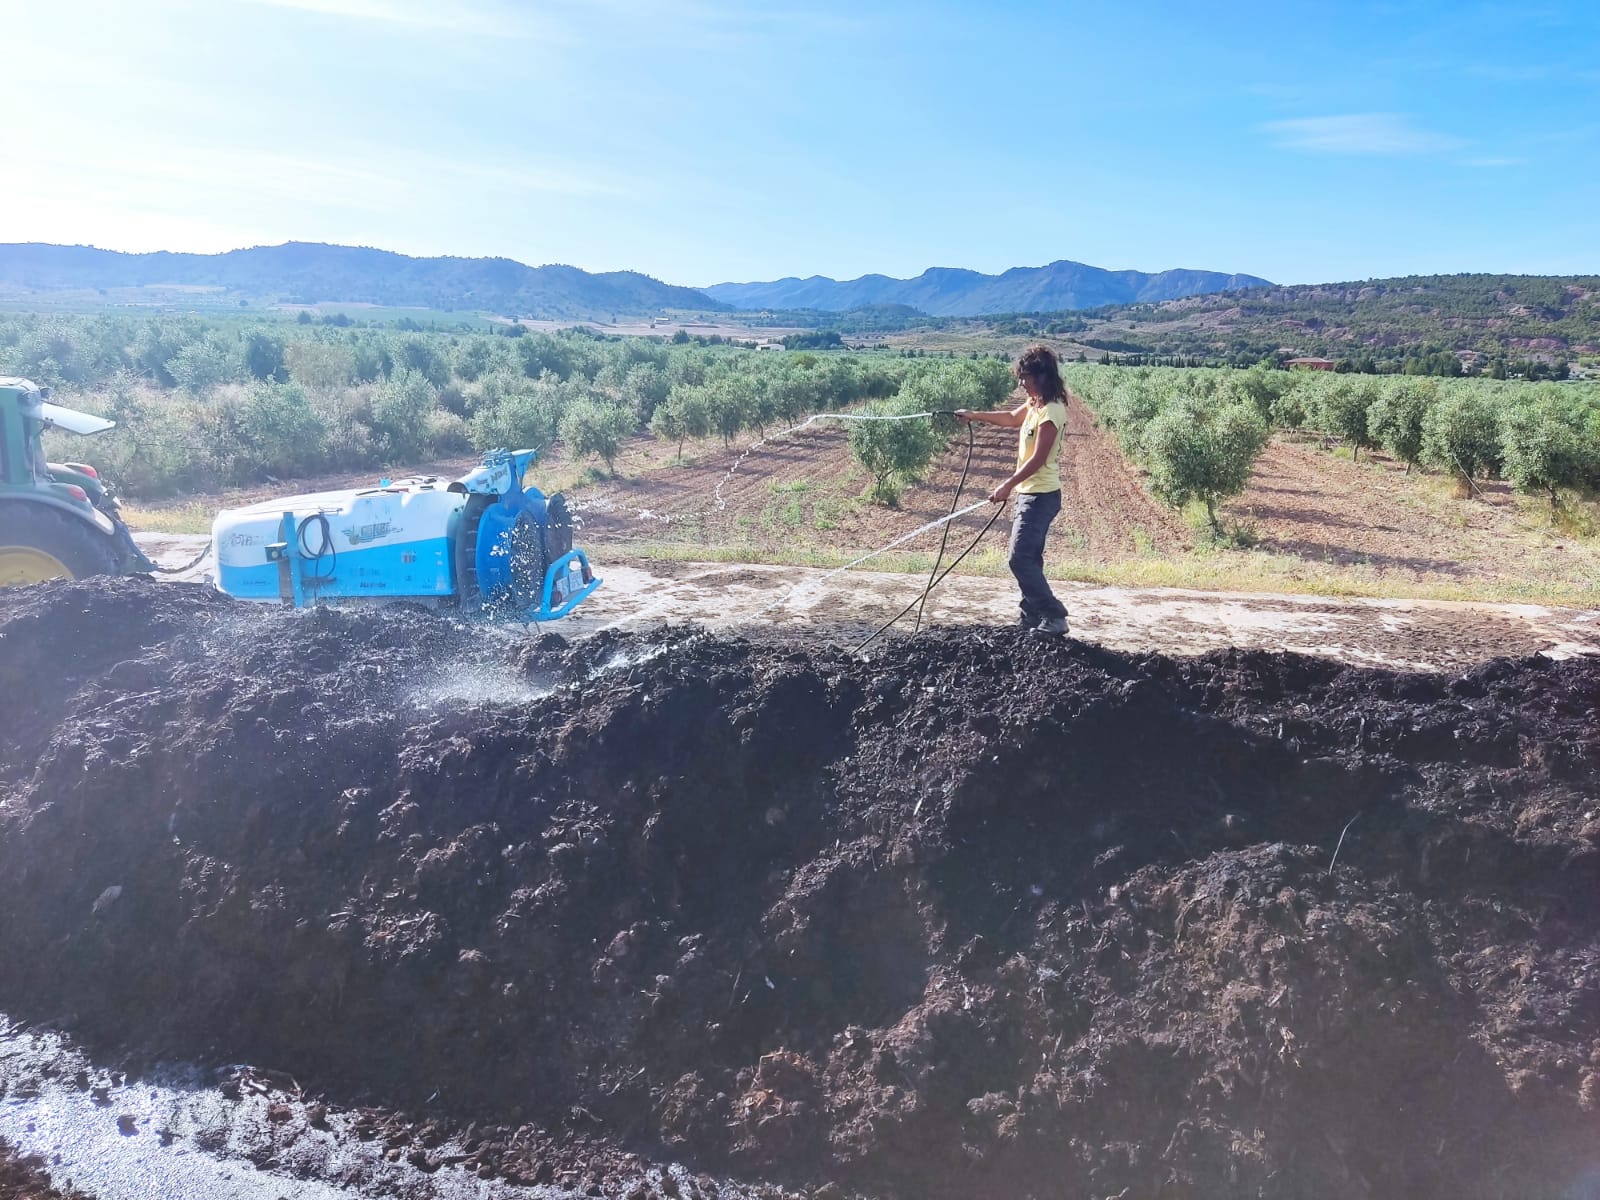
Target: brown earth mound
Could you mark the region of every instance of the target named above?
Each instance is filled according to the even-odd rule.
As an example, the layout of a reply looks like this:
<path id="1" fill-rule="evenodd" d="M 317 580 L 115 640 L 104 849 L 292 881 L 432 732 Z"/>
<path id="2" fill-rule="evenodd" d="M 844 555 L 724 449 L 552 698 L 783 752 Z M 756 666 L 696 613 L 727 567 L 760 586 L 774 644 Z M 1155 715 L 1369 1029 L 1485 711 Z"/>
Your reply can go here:
<path id="1" fill-rule="evenodd" d="M 992 629 L 900 640 L 865 662 L 812 646 L 718 640 L 677 630 L 646 637 L 513 638 L 417 612 L 292 614 L 235 605 L 182 586 L 99 580 L 0 595 L 0 1003 L 17 1014 L 60 1015 L 100 1043 L 282 1069 L 333 1099 L 420 1108 L 472 1129 L 483 1171 L 548 1180 L 550 1155 L 672 1159 L 721 1177 L 896 1197 L 1044 1196 L 1595 1197 L 1600 1179 L 1600 661 L 1502 660 L 1457 677 L 1378 673 L 1287 655 L 1228 652 L 1180 662 Z M 507 1131 L 537 1124 L 539 1152 Z"/>

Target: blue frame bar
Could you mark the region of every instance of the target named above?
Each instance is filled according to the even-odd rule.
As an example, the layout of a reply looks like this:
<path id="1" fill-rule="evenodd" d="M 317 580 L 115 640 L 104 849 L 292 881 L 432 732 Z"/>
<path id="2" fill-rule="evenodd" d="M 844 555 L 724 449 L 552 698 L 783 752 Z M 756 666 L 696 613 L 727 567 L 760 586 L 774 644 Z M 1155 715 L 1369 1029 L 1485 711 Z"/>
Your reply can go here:
<path id="1" fill-rule="evenodd" d="M 558 609 L 551 610 L 551 602 L 555 582 L 561 577 L 572 562 L 577 561 L 585 571 L 590 571 L 589 563 L 583 551 L 575 549 L 565 554 L 547 569 L 543 587 L 540 608 L 531 616 L 534 621 L 539 622 L 558 619 L 567 615 L 603 582 L 599 577 L 592 577 L 586 585 L 568 597 Z"/>

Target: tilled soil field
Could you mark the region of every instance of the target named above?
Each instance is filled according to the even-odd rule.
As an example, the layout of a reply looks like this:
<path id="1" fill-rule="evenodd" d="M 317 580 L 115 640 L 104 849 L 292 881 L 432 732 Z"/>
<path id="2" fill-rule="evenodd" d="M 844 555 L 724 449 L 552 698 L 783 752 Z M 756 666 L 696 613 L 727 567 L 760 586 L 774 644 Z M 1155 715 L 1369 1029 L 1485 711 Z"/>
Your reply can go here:
<path id="1" fill-rule="evenodd" d="M 904 1197 L 1591 1197 L 1600 1194 L 1600 661 L 1499 660 L 1462 674 L 1389 674 L 1284 654 L 1221 652 L 1182 661 L 985 628 L 900 640 L 863 662 L 823 647 L 694 634 L 511 637 L 419 612 L 293 614 L 234 605 L 201 589 L 124 579 L 0 593 L 0 1006 L 122 1053 L 251 1065 L 335 1106 L 366 1106 L 358 1131 L 431 1170 L 443 1145 L 486 1180 L 570 1185 L 598 1196 L 696 1195 L 733 1179 L 776 1194 Z"/>

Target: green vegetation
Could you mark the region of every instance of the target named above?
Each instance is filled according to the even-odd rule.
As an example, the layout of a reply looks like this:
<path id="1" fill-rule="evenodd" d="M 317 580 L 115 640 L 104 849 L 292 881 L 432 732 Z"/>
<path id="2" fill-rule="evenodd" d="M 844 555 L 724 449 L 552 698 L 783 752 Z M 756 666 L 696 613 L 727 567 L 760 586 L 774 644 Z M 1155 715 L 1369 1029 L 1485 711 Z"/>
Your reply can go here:
<path id="1" fill-rule="evenodd" d="M 1254 289 L 1167 302 L 1103 308 L 1077 314 L 1095 331 L 1084 343 L 1132 356 L 1183 356 L 1240 366 L 1280 354 L 1281 348 L 1335 359 L 1344 370 L 1450 376 L 1479 372 L 1493 377 L 1564 378 L 1571 360 L 1600 346 L 1600 276 L 1560 277 L 1463 274 Z"/>
<path id="2" fill-rule="evenodd" d="M 1539 388 L 1506 410 L 1501 420 L 1500 455 L 1507 476 L 1519 490 L 1527 493 L 1548 492 L 1552 508 L 1558 505 L 1563 491 L 1600 487 L 1600 406 L 1586 403 L 1575 393 L 1546 385 Z"/>
<path id="3" fill-rule="evenodd" d="M 1294 382 L 1285 373 L 1260 371 L 1184 371 L 1175 369 L 1095 367 L 1073 364 L 1064 371 L 1070 387 L 1096 413 L 1116 437 L 1125 454 L 1145 468 L 1152 493 L 1176 510 L 1195 502 L 1202 504 L 1212 533 L 1220 533 L 1215 504 L 1242 491 L 1270 432 L 1270 417 Z"/>
<path id="4" fill-rule="evenodd" d="M 574 403 L 564 412 L 560 428 L 562 440 L 576 457 L 593 455 L 604 459 L 608 474 L 615 474 L 615 459 L 625 439 L 637 430 L 637 419 L 630 407 L 585 397 Z"/>
<path id="5" fill-rule="evenodd" d="M 1316 431 L 1349 447 L 1354 458 L 1363 449 L 1382 446 L 1410 468 L 1420 465 L 1455 478 L 1464 493 L 1479 479 L 1503 476 L 1524 493 L 1546 496 L 1557 506 L 1564 494 L 1600 491 L 1600 384 L 1382 378 L 1288 371 L 1087 366 L 1073 363 L 1066 372 L 1070 385 L 1116 436 L 1125 453 L 1148 471 L 1152 492 L 1176 508 L 1193 501 L 1204 503 L 1215 529 L 1214 502 L 1241 491 L 1270 428 Z"/>
<path id="6" fill-rule="evenodd" d="M 948 418 L 931 421 L 917 419 L 853 422 L 850 431 L 851 452 L 871 477 L 870 499 L 886 504 L 896 504 L 904 487 L 923 478 L 934 456 L 945 448 L 956 426 Z M 891 404 L 868 406 L 867 414 L 883 416 L 904 416 L 915 413 L 948 413 L 958 409 L 992 409 L 1010 394 L 1015 381 L 1006 365 L 990 358 L 935 366 L 908 376 Z"/>
<path id="7" fill-rule="evenodd" d="M 865 468 L 872 480 L 869 496 L 875 501 L 890 505 L 897 504 L 904 486 L 919 481 L 945 440 L 936 435 L 931 421 L 920 419 L 853 422 L 850 428 L 849 439 L 852 455 Z M 869 405 L 863 414 L 882 417 L 901 416 L 920 411 L 914 401 L 902 398 L 892 403 Z"/>
<path id="8" fill-rule="evenodd" d="M 64 401 L 118 420 L 121 430 L 95 446 L 98 463 L 124 494 L 137 500 L 365 467 L 381 470 L 497 446 L 530 447 L 543 452 L 560 443 L 575 458 L 596 457 L 613 473 L 626 440 L 647 428 L 682 454 L 684 441 L 716 435 L 729 447 L 743 435 L 792 426 L 814 412 L 892 400 L 923 408 L 988 407 L 1009 392 L 1007 365 L 994 359 L 950 361 L 803 351 L 775 355 L 696 341 L 610 338 L 577 330 L 554 334 L 509 327 L 495 333 L 415 330 L 356 322 L 229 317 L 0 315 L 0 373 L 23 375 L 58 389 Z M 913 479 L 922 468 L 902 454 L 890 476 Z"/>
<path id="9" fill-rule="evenodd" d="M 774 355 L 696 340 L 623 339 L 583 332 L 416 330 L 357 322 L 230 317 L 0 314 L 0 373 L 25 375 L 57 388 L 63 402 L 112 417 L 122 428 L 95 445 L 96 462 L 123 493 L 136 501 L 355 469 L 380 472 L 499 446 L 562 448 L 572 460 L 590 457 L 614 473 L 627 440 L 648 429 L 682 461 L 688 443 L 713 437 L 727 446 L 794 426 L 811 414 L 872 404 L 895 413 L 995 407 L 1013 394 L 1009 363 L 991 356 L 945 357 L 801 350 Z M 1454 379 L 1284 371 L 1263 363 L 1244 369 L 1117 367 L 1073 362 L 1068 381 L 1149 477 L 1150 490 L 1174 506 L 1195 505 L 1216 528 L 1218 505 L 1244 485 L 1267 428 L 1315 432 L 1358 453 L 1381 446 L 1409 466 L 1454 476 L 1464 491 L 1495 475 L 1557 507 L 1559 520 L 1573 521 L 1567 498 L 1600 489 L 1600 384 Z M 853 425 L 850 442 L 876 502 L 894 503 L 906 485 L 922 477 L 954 431 L 950 424 L 910 421 Z M 839 513 L 817 509 L 809 519 L 821 530 L 836 524 Z"/>
<path id="10" fill-rule="evenodd" d="M 1407 466 L 1407 472 L 1421 463 L 1424 421 L 1427 413 L 1437 400 L 1437 386 L 1425 381 L 1406 382 L 1380 390 L 1366 412 L 1369 436 Z"/>
<path id="11" fill-rule="evenodd" d="M 1252 406 L 1239 401 L 1214 405 L 1187 395 L 1157 414 L 1146 426 L 1142 443 L 1143 457 L 1149 468 L 1151 492 L 1176 509 L 1194 501 L 1202 503 L 1214 534 L 1221 532 L 1215 509 L 1216 503 L 1245 490 L 1255 460 L 1268 441 L 1268 424 Z"/>
<path id="12" fill-rule="evenodd" d="M 1464 491 L 1470 489 L 1475 478 L 1491 474 L 1498 468 L 1501 458 L 1498 421 L 1495 407 L 1488 396 L 1479 391 L 1456 390 L 1442 396 L 1423 416 L 1422 460 L 1429 467 L 1458 477 Z"/>

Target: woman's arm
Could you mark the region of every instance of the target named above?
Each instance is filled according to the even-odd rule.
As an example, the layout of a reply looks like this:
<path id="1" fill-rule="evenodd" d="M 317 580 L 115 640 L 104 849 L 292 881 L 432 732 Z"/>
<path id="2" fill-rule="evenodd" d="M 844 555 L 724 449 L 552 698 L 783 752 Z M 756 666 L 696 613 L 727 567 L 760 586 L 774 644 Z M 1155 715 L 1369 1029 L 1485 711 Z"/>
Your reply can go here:
<path id="1" fill-rule="evenodd" d="M 1024 421 L 1029 402 L 1025 401 L 1011 410 L 999 410 L 989 411 L 961 409 L 954 413 L 959 421 L 982 423 L 1007 428 L 1020 428 Z"/>
<path id="2" fill-rule="evenodd" d="M 1057 438 L 1057 428 L 1053 422 L 1041 422 L 1037 429 L 1034 448 L 1029 457 L 1018 470 L 991 493 L 990 500 L 1000 504 L 1008 499 L 1015 487 L 1038 471 L 1047 460 Z"/>

